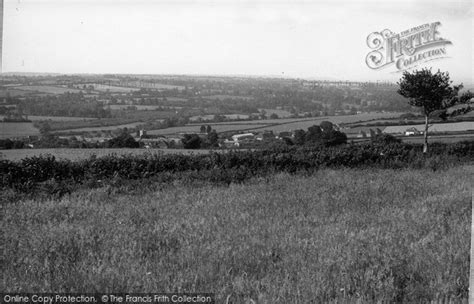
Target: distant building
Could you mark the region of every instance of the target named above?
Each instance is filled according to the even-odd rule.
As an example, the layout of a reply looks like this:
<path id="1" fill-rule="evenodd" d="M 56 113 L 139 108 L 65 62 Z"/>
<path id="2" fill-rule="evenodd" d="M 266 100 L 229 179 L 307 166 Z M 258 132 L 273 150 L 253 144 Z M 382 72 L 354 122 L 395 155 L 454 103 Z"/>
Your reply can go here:
<path id="1" fill-rule="evenodd" d="M 223 142 L 224 146 L 229 147 L 234 146 L 238 147 L 242 145 L 241 144 L 254 142 L 256 140 L 256 136 L 252 133 L 245 133 L 241 134 L 236 134 L 231 137 L 231 140 L 226 140 Z"/>
<path id="2" fill-rule="evenodd" d="M 423 134 L 423 132 L 418 130 L 417 128 L 413 127 L 406 129 L 404 133 L 406 137 L 407 136 L 410 136 Z"/>
<path id="3" fill-rule="evenodd" d="M 141 143 L 142 143 L 145 148 L 168 148 L 169 144 L 168 140 L 164 138 L 141 138 L 137 141 Z"/>
<path id="4" fill-rule="evenodd" d="M 244 141 L 242 140 L 247 140 L 251 139 L 251 140 L 255 139 L 255 135 L 252 133 L 245 133 L 243 134 L 237 134 L 232 136 L 232 140 L 235 142 Z"/>
<path id="5" fill-rule="evenodd" d="M 361 129 L 357 135 L 357 138 L 365 138 L 367 137 L 367 133 L 364 131 L 362 130 Z"/>

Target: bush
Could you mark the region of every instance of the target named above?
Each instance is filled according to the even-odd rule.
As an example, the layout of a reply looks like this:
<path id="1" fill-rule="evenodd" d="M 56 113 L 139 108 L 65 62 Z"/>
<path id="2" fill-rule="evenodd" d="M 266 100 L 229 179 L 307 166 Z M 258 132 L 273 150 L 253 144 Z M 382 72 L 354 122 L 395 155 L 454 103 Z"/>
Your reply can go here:
<path id="1" fill-rule="evenodd" d="M 389 134 L 384 133 L 382 134 L 378 134 L 370 140 L 373 142 L 377 144 L 385 144 L 400 143 L 402 142 L 401 139 Z"/>
<path id="2" fill-rule="evenodd" d="M 139 144 L 130 134 L 125 131 L 123 131 L 120 135 L 108 141 L 106 145 L 109 148 L 139 148 Z"/>
<path id="3" fill-rule="evenodd" d="M 196 134 L 185 134 L 183 140 L 182 138 L 183 147 L 186 149 L 199 149 L 201 146 L 202 141 L 200 137 Z"/>

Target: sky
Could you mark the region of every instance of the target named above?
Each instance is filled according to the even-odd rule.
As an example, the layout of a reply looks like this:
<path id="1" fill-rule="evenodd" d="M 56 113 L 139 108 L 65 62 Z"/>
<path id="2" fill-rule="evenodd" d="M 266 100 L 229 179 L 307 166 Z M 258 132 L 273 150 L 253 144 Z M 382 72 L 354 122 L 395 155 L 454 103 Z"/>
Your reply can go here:
<path id="1" fill-rule="evenodd" d="M 366 1 L 333 0 L 321 1 L 260 0 L 250 1 L 133 0 L 4 0 L 3 72 L 89 73 L 225 75 L 243 75 L 364 81 L 397 81 L 402 75 L 394 66 L 378 70 L 370 69 L 366 63 L 366 56 L 371 50 L 367 45 L 367 35 L 390 28 L 395 34 L 426 23 L 440 22 L 439 35 L 453 43 L 446 46 L 446 58 L 426 62 L 418 66 L 448 71 L 455 82 L 473 83 L 474 68 L 473 57 L 473 4 L 472 0 L 410 0 Z"/>

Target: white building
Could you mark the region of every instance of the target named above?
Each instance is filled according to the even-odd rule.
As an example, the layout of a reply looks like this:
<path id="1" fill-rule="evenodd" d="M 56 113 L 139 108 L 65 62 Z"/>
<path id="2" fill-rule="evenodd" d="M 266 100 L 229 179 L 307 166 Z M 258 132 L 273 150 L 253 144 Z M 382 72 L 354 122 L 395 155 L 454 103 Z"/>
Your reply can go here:
<path id="1" fill-rule="evenodd" d="M 250 140 L 255 139 L 255 135 L 252 133 L 245 133 L 243 134 L 237 134 L 232 136 L 232 140 L 235 142 L 237 142 L 245 140 Z"/>

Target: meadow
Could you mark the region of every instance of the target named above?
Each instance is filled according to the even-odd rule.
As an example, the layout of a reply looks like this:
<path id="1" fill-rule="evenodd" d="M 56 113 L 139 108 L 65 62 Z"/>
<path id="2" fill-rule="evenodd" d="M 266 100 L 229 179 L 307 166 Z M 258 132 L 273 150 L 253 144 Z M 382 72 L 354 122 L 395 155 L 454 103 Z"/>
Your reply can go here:
<path id="1" fill-rule="evenodd" d="M 201 120 L 204 122 L 206 121 L 213 120 L 215 116 L 216 115 L 210 114 L 206 115 L 199 115 L 193 116 L 189 118 L 189 121 L 194 122 L 199 121 L 197 120 Z M 246 114 L 225 114 L 221 116 L 223 116 L 228 119 L 234 120 L 241 119 L 248 119 L 250 115 Z"/>
<path id="2" fill-rule="evenodd" d="M 40 134 L 39 129 L 35 128 L 32 122 L 0 122 L 0 139 L 7 138 L 11 138 L 23 136 L 38 135 Z"/>
<path id="3" fill-rule="evenodd" d="M 474 131 L 474 121 L 465 121 L 467 122 L 444 123 L 436 123 L 430 124 L 429 132 L 451 132 L 470 131 Z M 419 130 L 424 130 L 425 126 L 423 123 L 418 125 L 412 125 L 394 126 L 390 126 L 386 127 L 385 132 L 392 133 L 403 133 L 406 129 L 411 128 L 415 128 Z"/>
<path id="4" fill-rule="evenodd" d="M 99 84 L 94 84 L 94 90 L 98 91 L 105 92 L 124 93 L 135 91 L 137 91 L 140 89 L 138 88 L 125 87 L 109 85 Z"/>
<path id="5" fill-rule="evenodd" d="M 77 122 L 77 124 L 84 125 L 93 125 L 89 127 L 84 127 L 74 128 L 71 122 L 63 124 L 56 123 L 52 125 L 55 129 L 59 130 L 57 132 L 58 136 L 62 133 L 74 133 L 91 132 L 108 131 L 112 131 L 116 130 L 120 128 L 125 128 L 134 129 L 138 126 L 142 125 L 145 123 L 140 121 L 128 123 L 120 123 L 120 119 L 114 119 L 108 119 L 111 125 L 107 125 L 107 120 L 101 120 L 81 122 Z"/>
<path id="6" fill-rule="evenodd" d="M 94 90 L 98 91 L 102 91 L 105 92 L 105 91 L 117 93 L 123 93 L 135 91 L 138 91 L 142 88 L 140 87 L 133 86 L 136 84 L 131 84 L 130 86 L 112 85 L 98 84 L 94 84 Z M 171 85 L 156 83 L 142 83 L 143 87 L 144 88 L 148 88 L 161 90 L 168 89 L 175 89 L 181 90 L 185 88 L 183 86 Z"/>
<path id="7" fill-rule="evenodd" d="M 12 88 L 8 88 L 0 89 L 0 97 L 3 98 L 10 96 L 11 97 L 16 97 L 21 96 L 32 95 L 33 92 L 24 90 L 17 89 L 14 87 L 10 87 Z"/>
<path id="8" fill-rule="evenodd" d="M 165 109 L 178 110 L 182 108 L 183 107 L 165 107 L 149 105 L 134 105 L 132 106 L 128 105 L 116 104 L 112 104 L 104 107 L 105 108 L 109 108 L 112 110 L 127 110 L 131 107 L 135 107 L 137 111 L 155 111 L 157 110 L 167 108 Z"/>
<path id="9" fill-rule="evenodd" d="M 30 86 L 21 86 L 15 87 L 15 88 L 20 90 L 38 92 L 52 94 L 63 94 L 67 92 L 76 93 L 80 92 L 81 90 L 70 88 L 58 86 L 38 85 L 32 85 Z"/>
<path id="10" fill-rule="evenodd" d="M 202 96 L 202 98 L 212 100 L 220 99 L 218 100 L 233 99 L 239 99 L 250 100 L 254 98 L 252 97 L 247 96 L 229 95 L 224 95 L 220 94 L 222 95 L 212 95 Z"/>
<path id="11" fill-rule="evenodd" d="M 165 111 L 136 111 L 116 110 L 112 110 L 113 118 L 97 119 L 83 121 L 78 120 L 64 121 L 53 121 L 50 125 L 54 131 L 67 132 L 72 132 L 76 133 L 85 132 L 99 131 L 116 130 L 120 128 L 134 128 L 148 121 L 161 121 L 167 118 L 176 116 L 176 111 L 175 111 L 169 109 Z"/>
<path id="12" fill-rule="evenodd" d="M 322 169 L 309 175 L 281 173 L 251 179 L 244 183 L 219 186 L 202 183 L 177 182 L 166 185 L 138 182 L 127 187 L 105 187 L 78 191 L 59 199 L 45 198 L 25 199 L 12 203 L 4 202 L 0 224 L 4 237 L 3 278 L 0 289 L 12 292 L 215 292 L 219 303 L 319 303 L 334 300 L 404 302 L 425 302 L 444 296 L 466 300 L 468 293 L 471 204 L 471 191 L 474 180 L 474 165 L 464 165 L 436 172 L 430 169 Z"/>
<path id="13" fill-rule="evenodd" d="M 237 124 L 230 123 L 226 124 L 215 124 L 203 122 L 202 123 L 191 125 L 193 124 L 183 126 L 166 128 L 164 129 L 158 129 L 147 131 L 148 134 L 153 135 L 177 135 L 181 133 L 200 133 L 200 128 L 203 124 L 211 126 L 214 131 L 215 129 L 218 133 L 223 132 L 240 131 L 244 131 L 252 129 L 255 129 L 255 127 L 251 125 Z M 266 124 L 262 124 L 258 126 L 269 126 Z"/>
<path id="14" fill-rule="evenodd" d="M 270 109 L 266 108 L 268 109 L 259 109 L 259 111 L 265 111 L 265 112 L 268 117 L 273 114 L 279 115 L 277 116 L 280 118 L 287 118 L 292 116 L 293 114 L 288 111 L 284 110 L 274 109 Z"/>
<path id="15" fill-rule="evenodd" d="M 44 116 L 28 115 L 27 118 L 32 121 L 46 121 L 44 120 L 51 121 L 67 122 L 76 121 L 85 121 L 96 120 L 97 118 L 86 117 L 82 117 L 62 116 Z M 2 120 L 6 116 L 4 115 L 0 115 L 0 120 Z"/>
<path id="16" fill-rule="evenodd" d="M 433 143 L 454 143 L 462 141 L 474 140 L 474 133 L 470 133 L 472 134 L 448 135 L 430 136 L 429 141 Z M 410 137 L 402 137 L 403 142 L 415 144 L 422 144 L 424 140 L 425 139 L 421 136 L 414 137 L 408 136 Z"/>

